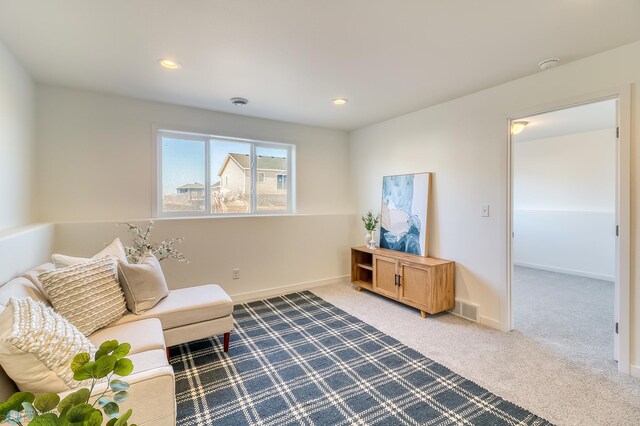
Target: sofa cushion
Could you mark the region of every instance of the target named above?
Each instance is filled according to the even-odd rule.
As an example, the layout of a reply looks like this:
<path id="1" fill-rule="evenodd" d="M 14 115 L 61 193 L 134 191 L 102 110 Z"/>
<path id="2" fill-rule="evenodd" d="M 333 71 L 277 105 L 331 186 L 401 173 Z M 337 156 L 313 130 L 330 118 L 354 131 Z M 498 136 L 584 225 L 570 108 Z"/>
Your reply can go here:
<path id="1" fill-rule="evenodd" d="M 116 340 L 120 343 L 127 343 L 131 344 L 131 349 L 130 354 L 134 354 L 155 349 L 166 350 L 161 321 L 155 318 L 149 318 L 129 323 L 102 328 L 89 336 L 90 341 L 97 347 L 104 342 L 108 340 Z"/>
<path id="2" fill-rule="evenodd" d="M 83 352 L 93 353 L 96 349 L 87 338 L 75 327 L 50 307 L 30 299 L 11 299 L 5 310 L 0 314 L 0 364 L 21 391 L 58 393 L 87 383 L 74 381 L 70 365 L 71 361 L 76 354 Z"/>
<path id="3" fill-rule="evenodd" d="M 158 259 L 150 252 L 146 252 L 138 264 L 129 264 L 118 260 L 118 277 L 126 299 L 128 309 L 135 314 L 140 314 L 150 309 L 169 294 L 168 287 L 160 265 Z"/>
<path id="4" fill-rule="evenodd" d="M 0 287 L 0 312 L 9 303 L 10 298 L 21 299 L 28 298 L 48 304 L 47 300 L 43 293 L 40 292 L 32 282 L 23 277 L 19 277 L 11 280 Z"/>
<path id="5" fill-rule="evenodd" d="M 233 311 L 233 303 L 231 299 L 221 287 L 217 285 L 210 284 L 174 290 L 170 290 L 169 295 L 161 301 L 154 307 L 139 315 L 127 313 L 113 325 L 123 324 L 145 318 L 158 318 L 162 322 L 162 326 L 165 330 L 214 319 L 230 315 Z"/>
<path id="6" fill-rule="evenodd" d="M 46 263 L 26 272 L 23 276 L 25 278 L 32 282 L 38 289 L 42 294 L 46 296 L 46 293 L 42 284 L 38 277 L 41 273 L 51 271 L 55 269 L 55 265 L 52 263 Z"/>
<path id="7" fill-rule="evenodd" d="M 127 262 L 126 252 L 119 238 L 115 238 L 113 242 L 91 258 L 77 257 L 70 256 L 59 254 L 53 254 L 51 258 L 57 269 L 66 267 L 86 262 L 92 259 L 99 259 L 110 256 L 122 261 Z"/>
<path id="8" fill-rule="evenodd" d="M 114 258 L 109 257 L 101 259 L 91 260 L 87 262 L 44 273 L 39 276 L 48 295 L 52 306 L 87 336 L 99 329 L 110 324 L 120 318 L 126 311 L 124 296 L 118 282 Z"/>

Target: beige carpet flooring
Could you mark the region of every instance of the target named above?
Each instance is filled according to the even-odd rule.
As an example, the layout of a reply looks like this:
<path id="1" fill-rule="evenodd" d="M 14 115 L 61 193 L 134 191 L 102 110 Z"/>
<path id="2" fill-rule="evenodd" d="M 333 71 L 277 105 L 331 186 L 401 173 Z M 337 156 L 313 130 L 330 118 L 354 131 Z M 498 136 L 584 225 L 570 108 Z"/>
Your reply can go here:
<path id="1" fill-rule="evenodd" d="M 523 267 L 514 267 L 512 292 L 514 329 L 525 335 L 551 351 L 569 359 L 574 359 L 595 369 L 617 369 L 617 364 L 614 359 L 614 282 L 593 279 Z"/>
<path id="2" fill-rule="evenodd" d="M 562 351 L 557 351 L 518 331 L 506 333 L 488 328 L 447 313 L 421 318 L 418 311 L 366 291 L 358 292 L 349 284 L 335 284 L 311 290 L 320 297 L 375 327 L 428 357 L 486 388 L 490 391 L 541 416 L 558 425 L 640 425 L 640 380 L 619 374 L 612 363 L 606 365 L 580 362 L 569 359 Z"/>

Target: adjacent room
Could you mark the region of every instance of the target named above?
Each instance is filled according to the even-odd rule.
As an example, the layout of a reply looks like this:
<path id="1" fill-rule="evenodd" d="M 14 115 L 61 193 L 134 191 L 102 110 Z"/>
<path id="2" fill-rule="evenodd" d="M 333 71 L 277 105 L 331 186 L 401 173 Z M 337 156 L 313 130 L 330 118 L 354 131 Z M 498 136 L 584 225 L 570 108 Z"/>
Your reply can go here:
<path id="1" fill-rule="evenodd" d="M 12 425 L 163 426 L 256 425 L 640 425 L 640 204 L 640 101 L 640 2 L 635 0 L 575 2 L 487 0 L 325 1 L 163 0 L 0 0 L 0 260 L 0 423 Z"/>
<path id="2" fill-rule="evenodd" d="M 605 368 L 617 369 L 616 312 L 616 276 L 617 142 L 617 98 L 526 117 L 515 121 L 522 129 L 512 136 L 513 169 L 513 236 L 512 257 L 514 265 L 512 284 L 513 326 L 517 330 L 570 359 Z"/>

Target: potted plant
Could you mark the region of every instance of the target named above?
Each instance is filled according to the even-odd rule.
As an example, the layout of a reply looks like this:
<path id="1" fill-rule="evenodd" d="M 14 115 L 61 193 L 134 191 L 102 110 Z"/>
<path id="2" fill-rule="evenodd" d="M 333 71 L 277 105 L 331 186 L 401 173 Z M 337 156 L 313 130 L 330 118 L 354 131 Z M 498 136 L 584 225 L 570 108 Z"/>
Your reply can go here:
<path id="1" fill-rule="evenodd" d="M 362 220 L 367 231 L 367 233 L 365 237 L 368 248 L 375 249 L 376 247 L 375 235 L 375 231 L 378 225 L 380 219 L 379 215 L 374 216 L 370 209 L 366 215 L 362 216 Z"/>
<path id="2" fill-rule="evenodd" d="M 123 377 L 129 375 L 133 369 L 133 363 L 127 357 L 131 347 L 127 342 L 119 344 L 117 340 L 110 340 L 100 345 L 92 360 L 89 353 L 78 353 L 73 359 L 70 367 L 74 374 L 74 379 L 78 381 L 90 380 L 90 387 L 76 390 L 61 400 L 57 394 L 47 393 L 35 395 L 30 392 L 16 392 L 6 401 L 0 403 L 0 423 L 7 423 L 12 425 L 49 426 L 80 425 L 101 426 L 105 415 L 110 419 L 105 425 L 110 426 L 128 426 L 128 421 L 132 414 L 131 408 L 121 415 L 118 403 L 124 402 L 128 397 L 129 383 L 119 379 L 114 379 L 114 375 Z M 97 382 L 107 380 L 106 390 L 91 402 L 91 394 Z"/>

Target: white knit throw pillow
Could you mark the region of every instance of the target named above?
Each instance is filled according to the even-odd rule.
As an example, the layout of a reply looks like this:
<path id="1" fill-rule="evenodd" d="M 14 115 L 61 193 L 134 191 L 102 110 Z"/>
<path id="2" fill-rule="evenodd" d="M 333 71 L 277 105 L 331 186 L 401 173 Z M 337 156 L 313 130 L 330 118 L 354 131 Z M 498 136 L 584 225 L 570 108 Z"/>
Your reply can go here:
<path id="1" fill-rule="evenodd" d="M 40 302 L 29 299 L 11 299 L 0 315 L 0 363 L 7 374 L 16 384 L 19 390 L 37 393 L 49 392 L 54 393 L 64 392 L 70 389 L 86 386 L 88 382 L 78 382 L 74 380 L 70 365 L 73 358 L 76 354 L 84 352 L 92 354 L 97 350 L 79 330 L 51 308 Z"/>
<path id="2" fill-rule="evenodd" d="M 87 336 L 95 331 L 108 325 L 122 317 L 126 311 L 125 298 L 117 278 L 116 259 L 109 257 L 89 261 L 64 268 L 40 274 L 38 278 L 42 283 L 54 309 Z"/>

